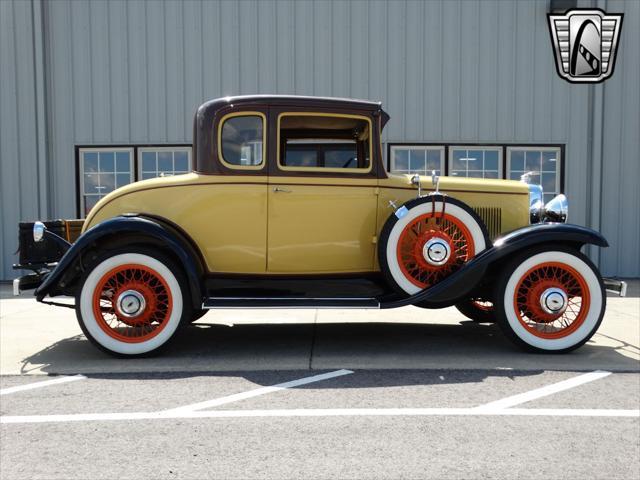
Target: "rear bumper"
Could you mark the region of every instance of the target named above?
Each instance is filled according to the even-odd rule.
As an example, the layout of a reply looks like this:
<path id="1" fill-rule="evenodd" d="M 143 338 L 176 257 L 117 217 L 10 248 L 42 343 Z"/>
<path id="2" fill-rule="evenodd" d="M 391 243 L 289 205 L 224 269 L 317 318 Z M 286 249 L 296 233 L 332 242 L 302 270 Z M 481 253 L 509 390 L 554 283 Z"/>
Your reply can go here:
<path id="1" fill-rule="evenodd" d="M 621 297 L 625 297 L 627 290 L 627 283 L 621 280 L 610 278 L 602 278 L 605 285 L 606 291 L 616 294 Z"/>

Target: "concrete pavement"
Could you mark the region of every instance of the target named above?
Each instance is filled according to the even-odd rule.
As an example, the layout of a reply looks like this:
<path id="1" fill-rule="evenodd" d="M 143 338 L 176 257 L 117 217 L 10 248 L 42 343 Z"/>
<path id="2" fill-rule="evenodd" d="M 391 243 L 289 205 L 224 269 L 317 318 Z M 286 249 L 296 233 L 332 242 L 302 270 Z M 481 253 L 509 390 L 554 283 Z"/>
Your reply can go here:
<path id="1" fill-rule="evenodd" d="M 454 309 L 424 310 L 411 307 L 391 311 L 355 310 L 228 310 L 211 312 L 183 333 L 160 357 L 133 360 L 114 359 L 98 351 L 81 334 L 73 310 L 44 306 L 29 298 L 7 299 L 5 287 L 0 305 L 0 479 L 75 478 L 185 478 L 294 479 L 303 478 L 568 478 L 639 478 L 640 469 L 640 282 L 632 283 L 627 299 L 612 297 L 601 329 L 587 345 L 568 355 L 530 355 L 513 347 L 495 326 L 468 322 Z"/>
<path id="2" fill-rule="evenodd" d="M 568 355 L 535 355 L 524 353 L 511 345 L 496 326 L 468 321 L 455 309 L 427 310 L 411 307 L 392 310 L 227 310 L 211 311 L 191 327 L 185 329 L 167 351 L 155 358 L 128 360 L 114 359 L 97 350 L 82 335 L 73 310 L 39 304 L 26 294 L 17 298 L 10 297 L 7 287 L 3 288 L 0 303 L 0 375 L 136 372 L 279 370 L 349 368 L 364 369 L 411 368 L 492 369 L 496 368 L 578 370 L 603 369 L 614 371 L 636 371 L 640 369 L 640 281 L 632 281 L 626 298 L 609 296 L 606 316 L 598 332 L 588 344 Z"/>

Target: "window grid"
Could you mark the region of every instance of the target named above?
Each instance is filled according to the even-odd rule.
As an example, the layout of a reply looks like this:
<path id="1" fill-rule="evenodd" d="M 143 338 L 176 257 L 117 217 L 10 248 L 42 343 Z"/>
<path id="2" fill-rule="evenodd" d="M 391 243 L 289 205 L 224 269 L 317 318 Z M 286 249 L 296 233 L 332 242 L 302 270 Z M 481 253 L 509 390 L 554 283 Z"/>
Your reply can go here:
<path id="1" fill-rule="evenodd" d="M 442 168 L 449 175 L 455 176 L 455 169 L 453 163 L 453 152 L 459 149 L 469 151 L 479 151 L 483 150 L 497 152 L 498 158 L 498 178 L 520 180 L 521 176 L 528 172 L 533 172 L 531 182 L 540 183 L 543 187 L 545 201 L 549 201 L 556 195 L 563 192 L 563 161 L 565 153 L 563 145 L 505 144 L 492 145 L 480 144 L 402 144 L 388 143 L 387 156 L 389 170 L 393 173 L 412 173 L 408 166 L 408 160 L 398 161 L 398 152 L 404 151 L 406 158 L 408 150 L 425 149 L 446 151 L 447 162 L 443 162 Z M 484 170 L 486 170 L 486 153 L 483 152 Z M 426 171 L 427 176 L 431 171 Z M 493 168 L 491 173 L 496 172 Z"/>
<path id="2" fill-rule="evenodd" d="M 454 176 L 473 178 L 478 178 L 497 179 L 502 178 L 502 148 L 497 146 L 451 146 L 449 153 L 449 175 Z M 471 164 L 478 161 L 481 163 Z"/>
<path id="3" fill-rule="evenodd" d="M 170 176 L 188 173 L 191 171 L 191 147 L 140 147 L 138 150 L 138 176 L 137 180 L 143 180 L 165 176 Z"/>
<path id="4" fill-rule="evenodd" d="M 444 146 L 399 145 L 390 147 L 391 163 L 391 171 L 395 173 L 411 174 L 430 175 L 434 169 L 439 176 L 444 172 Z"/>
<path id="5" fill-rule="evenodd" d="M 525 174 L 530 173 L 532 183 L 539 183 L 543 188 L 545 202 L 549 201 L 556 195 L 561 193 L 561 149 L 557 147 L 531 146 L 527 147 L 511 146 L 507 148 L 507 164 L 508 178 L 518 180 Z"/>
<path id="6" fill-rule="evenodd" d="M 79 150 L 80 164 L 80 210 L 84 217 L 94 205 L 102 198 L 115 189 L 130 183 L 134 181 L 132 164 L 133 148 L 83 148 Z"/>

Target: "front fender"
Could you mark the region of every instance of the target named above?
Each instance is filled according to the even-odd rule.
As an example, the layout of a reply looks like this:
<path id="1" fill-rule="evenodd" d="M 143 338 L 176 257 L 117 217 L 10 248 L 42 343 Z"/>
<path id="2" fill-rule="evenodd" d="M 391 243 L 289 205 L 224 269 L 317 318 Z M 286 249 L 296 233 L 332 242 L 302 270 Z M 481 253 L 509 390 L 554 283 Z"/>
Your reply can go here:
<path id="1" fill-rule="evenodd" d="M 420 304 L 436 306 L 452 305 L 465 298 L 478 285 L 489 268 L 501 261 L 523 250 L 542 244 L 559 245 L 567 245 L 578 250 L 585 244 L 591 244 L 603 247 L 608 247 L 608 241 L 598 232 L 581 226 L 561 223 L 544 223 L 528 226 L 511 232 L 495 241 L 493 246 L 483 251 L 456 272 L 437 284 L 414 295 L 398 300 L 381 303 L 380 308 L 395 308 L 412 304 Z"/>
<path id="2" fill-rule="evenodd" d="M 112 246 L 116 244 L 139 243 L 149 244 L 171 252 L 176 258 L 184 269 L 190 289 L 193 308 L 201 308 L 202 300 L 204 295 L 202 290 L 204 271 L 203 262 L 196 248 L 186 236 L 175 226 L 160 219 L 134 215 L 125 215 L 112 218 L 100 223 L 89 229 L 74 242 L 61 259 L 56 267 L 45 279 L 34 293 L 38 301 L 42 301 L 46 295 L 53 294 L 66 287 L 68 279 L 74 279 L 82 273 L 82 254 L 88 250 L 108 243 Z"/>

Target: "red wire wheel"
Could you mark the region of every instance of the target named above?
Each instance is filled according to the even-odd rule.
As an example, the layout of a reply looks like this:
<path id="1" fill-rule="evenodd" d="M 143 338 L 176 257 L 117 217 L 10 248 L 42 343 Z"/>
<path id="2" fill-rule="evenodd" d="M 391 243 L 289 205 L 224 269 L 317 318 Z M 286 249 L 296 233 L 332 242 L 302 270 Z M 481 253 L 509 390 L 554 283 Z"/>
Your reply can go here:
<path id="1" fill-rule="evenodd" d="M 480 311 L 485 312 L 493 312 L 494 310 L 493 303 L 489 301 L 485 301 L 481 299 L 474 299 L 469 303 L 475 308 Z"/>
<path id="2" fill-rule="evenodd" d="M 108 335 L 117 340 L 128 343 L 138 343 L 146 341 L 158 335 L 167 324 L 172 310 L 172 297 L 170 289 L 165 280 L 155 270 L 143 265 L 128 264 L 119 266 L 106 273 L 99 281 L 94 291 L 92 303 L 94 316 L 101 329 Z M 116 301 L 122 293 L 131 289 L 143 297 L 145 305 L 141 312 L 132 317 L 126 316 L 116 308 Z"/>
<path id="3" fill-rule="evenodd" d="M 562 263 L 552 262 L 546 262 L 529 269 L 520 279 L 515 290 L 514 299 L 514 308 L 519 321 L 531 334 L 544 339 L 555 339 L 565 337 L 577 330 L 585 322 L 590 306 L 590 296 L 587 282 L 579 272 L 570 266 Z M 563 290 L 568 298 L 567 306 L 563 313 L 551 314 L 544 311 L 540 303 L 541 294 L 549 288 L 555 287 Z"/>
<path id="4" fill-rule="evenodd" d="M 473 257 L 475 251 L 473 238 L 469 230 L 461 220 L 454 216 L 437 212 L 422 215 L 417 217 L 410 223 L 406 225 L 400 235 L 397 246 L 397 258 L 401 271 L 410 282 L 422 289 L 432 286 L 459 269 L 462 265 Z M 451 253 L 447 262 L 442 265 L 431 265 L 424 258 L 422 249 L 426 242 L 433 237 L 438 237 L 446 241 Z"/>

